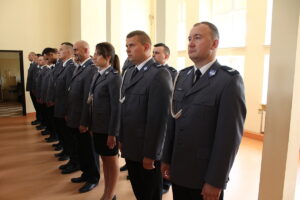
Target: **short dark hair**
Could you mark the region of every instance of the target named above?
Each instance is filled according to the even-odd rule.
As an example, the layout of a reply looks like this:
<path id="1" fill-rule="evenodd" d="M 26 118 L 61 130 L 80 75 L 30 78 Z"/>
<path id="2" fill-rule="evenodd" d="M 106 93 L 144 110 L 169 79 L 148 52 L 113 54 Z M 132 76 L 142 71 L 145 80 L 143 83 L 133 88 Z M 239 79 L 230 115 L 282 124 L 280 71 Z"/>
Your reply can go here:
<path id="1" fill-rule="evenodd" d="M 58 52 L 56 48 L 52 48 L 48 47 L 44 49 L 42 53 L 42 55 L 47 55 L 51 53 L 57 53 Z"/>
<path id="2" fill-rule="evenodd" d="M 73 48 L 73 44 L 69 42 L 64 42 L 62 43 L 61 44 L 61 45 L 65 45 Z"/>
<path id="3" fill-rule="evenodd" d="M 127 35 L 126 39 L 127 38 L 131 38 L 135 36 L 138 36 L 138 38 L 141 43 L 142 45 L 143 43 L 143 45 L 147 43 L 151 45 L 152 44 L 151 41 L 150 36 L 149 38 L 148 34 L 143 31 L 139 30 L 136 30 L 131 32 Z"/>
<path id="4" fill-rule="evenodd" d="M 213 38 L 219 40 L 219 33 L 218 29 L 213 23 L 205 21 L 201 22 L 194 24 L 193 28 L 194 27 L 195 27 L 199 25 L 204 24 L 208 26 L 212 33 Z"/>
<path id="5" fill-rule="evenodd" d="M 42 54 L 37 53 L 36 56 L 38 57 L 42 56 Z"/>
<path id="6" fill-rule="evenodd" d="M 170 50 L 168 46 L 163 43 L 158 43 L 153 46 L 155 47 L 163 47 L 164 49 L 164 53 L 168 55 L 170 55 Z"/>

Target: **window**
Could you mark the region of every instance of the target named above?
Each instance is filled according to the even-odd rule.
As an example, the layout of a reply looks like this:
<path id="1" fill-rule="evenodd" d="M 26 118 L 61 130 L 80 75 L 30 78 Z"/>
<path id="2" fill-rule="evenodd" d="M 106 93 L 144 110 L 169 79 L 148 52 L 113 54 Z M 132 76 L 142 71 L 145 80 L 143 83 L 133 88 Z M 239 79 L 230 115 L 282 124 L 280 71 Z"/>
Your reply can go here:
<path id="1" fill-rule="evenodd" d="M 262 104 L 267 104 L 267 95 L 268 87 L 269 71 L 269 63 L 270 55 L 265 55 L 264 60 L 264 65 L 263 78 L 263 82 L 262 97 L 262 101 L 261 99 Z"/>
<path id="2" fill-rule="evenodd" d="M 204 0 L 200 0 L 200 21 L 206 20 L 211 22 L 215 24 L 218 28 L 221 36 L 220 41 L 219 48 L 239 47 L 246 46 L 246 0 L 210 0 L 212 1 Z"/>
<path id="3" fill-rule="evenodd" d="M 121 44 L 120 59 L 124 61 L 127 57 L 126 48 L 126 37 L 129 32 L 136 30 L 140 30 L 144 31 L 149 34 L 150 32 L 150 25 L 149 12 L 150 14 L 149 5 L 149 0 L 145 1 L 135 0 L 121 0 L 121 25 L 120 23 L 121 29 L 120 27 Z"/>
<path id="4" fill-rule="evenodd" d="M 179 4 L 178 5 L 178 19 L 177 30 L 178 28 L 177 37 L 177 50 L 180 51 L 186 50 L 186 40 L 182 38 L 187 38 L 186 31 L 186 5 L 185 0 L 180 0 Z"/>
<path id="5" fill-rule="evenodd" d="M 222 65 L 225 65 L 232 68 L 236 69 L 240 73 L 243 78 L 244 78 L 244 63 L 245 57 L 243 56 L 218 56 L 217 58 L 219 63 Z"/>
<path id="6" fill-rule="evenodd" d="M 270 45 L 271 43 L 271 35 L 272 19 L 272 12 L 273 4 L 273 0 L 267 0 L 267 10 L 266 23 L 265 40 L 265 45 Z"/>
<path id="7" fill-rule="evenodd" d="M 179 71 L 185 68 L 186 67 L 185 64 L 185 57 L 177 57 L 177 68 L 175 68 Z"/>

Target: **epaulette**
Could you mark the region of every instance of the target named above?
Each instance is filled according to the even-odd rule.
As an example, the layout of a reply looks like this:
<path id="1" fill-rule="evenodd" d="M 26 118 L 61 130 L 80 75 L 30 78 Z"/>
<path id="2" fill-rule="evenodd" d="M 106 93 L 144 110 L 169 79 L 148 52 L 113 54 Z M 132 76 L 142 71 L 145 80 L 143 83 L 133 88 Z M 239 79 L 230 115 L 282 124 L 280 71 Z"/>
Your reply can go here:
<path id="1" fill-rule="evenodd" d="M 164 66 L 160 64 L 155 62 L 154 64 L 156 66 L 154 67 L 161 68 Z"/>
<path id="2" fill-rule="evenodd" d="M 187 67 L 179 71 L 180 72 L 189 71 L 191 68 L 192 70 L 194 66 L 189 66 L 191 67 Z"/>
<path id="3" fill-rule="evenodd" d="M 188 75 L 193 71 L 193 67 L 195 66 L 189 66 L 191 67 L 187 67 L 179 71 L 179 74 L 183 74 L 181 73 Z"/>
<path id="4" fill-rule="evenodd" d="M 125 70 L 129 69 L 133 67 L 135 67 L 135 65 L 130 65 L 132 66 L 127 67 Z"/>
<path id="5" fill-rule="evenodd" d="M 225 71 L 231 75 L 236 75 L 240 73 L 236 70 L 227 66 L 222 66 L 219 68 Z"/>
<path id="6" fill-rule="evenodd" d="M 176 69 L 172 67 L 169 67 L 167 68 L 173 72 L 177 72 L 177 70 Z"/>
<path id="7" fill-rule="evenodd" d="M 194 67 L 195 66 L 189 66 L 191 67 L 187 67 L 179 71 L 185 71 L 190 69 Z"/>

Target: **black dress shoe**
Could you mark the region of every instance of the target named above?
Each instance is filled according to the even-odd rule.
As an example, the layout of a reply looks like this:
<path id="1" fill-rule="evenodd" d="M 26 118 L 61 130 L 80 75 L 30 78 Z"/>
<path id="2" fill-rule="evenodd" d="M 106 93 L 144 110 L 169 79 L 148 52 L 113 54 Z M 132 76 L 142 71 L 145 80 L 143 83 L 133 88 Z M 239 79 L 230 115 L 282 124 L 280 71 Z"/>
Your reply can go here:
<path id="1" fill-rule="evenodd" d="M 80 193 L 84 193 L 90 191 L 97 186 L 97 183 L 89 183 L 87 182 L 83 185 L 85 186 L 82 186 L 79 190 Z"/>
<path id="2" fill-rule="evenodd" d="M 63 170 L 63 169 L 67 169 L 67 168 L 69 165 L 69 163 L 61 165 L 58 167 L 58 169 Z"/>
<path id="3" fill-rule="evenodd" d="M 40 125 L 38 126 L 36 126 L 37 131 L 38 130 L 41 130 L 46 129 L 46 126 Z"/>
<path id="4" fill-rule="evenodd" d="M 50 136 L 45 138 L 44 137 L 45 141 L 46 141 L 54 137 Z"/>
<path id="5" fill-rule="evenodd" d="M 61 165 L 60 164 L 59 169 L 61 169 L 62 170 L 72 166 L 78 166 L 75 164 L 70 160 L 65 164 Z"/>
<path id="6" fill-rule="evenodd" d="M 57 142 L 59 140 L 57 138 L 53 137 L 49 138 L 47 138 L 45 139 L 47 143 Z"/>
<path id="7" fill-rule="evenodd" d="M 121 172 L 124 171 L 128 170 L 126 163 L 125 165 L 123 165 L 120 169 Z"/>
<path id="8" fill-rule="evenodd" d="M 54 154 L 55 157 L 60 157 L 65 155 L 65 152 L 62 151 L 62 152 Z"/>
<path id="9" fill-rule="evenodd" d="M 49 135 L 50 133 L 50 131 L 46 129 L 46 130 L 41 131 L 41 135 Z"/>
<path id="10" fill-rule="evenodd" d="M 79 167 L 77 166 L 71 165 L 67 167 L 67 168 L 62 170 L 61 173 L 64 174 L 69 174 L 75 172 L 79 170 Z"/>
<path id="11" fill-rule="evenodd" d="M 63 147 L 62 146 L 58 146 L 54 148 L 55 151 L 59 151 L 63 150 Z"/>
<path id="12" fill-rule="evenodd" d="M 58 161 L 64 161 L 69 159 L 69 156 L 65 155 L 64 155 L 60 157 L 59 156 Z"/>
<path id="13" fill-rule="evenodd" d="M 52 144 L 52 148 L 53 147 L 61 146 L 60 142 L 58 143 Z"/>
<path id="14" fill-rule="evenodd" d="M 81 177 L 73 178 L 72 177 L 71 182 L 74 183 L 79 183 L 86 182 L 86 179 L 80 176 Z"/>
<path id="15" fill-rule="evenodd" d="M 68 163 L 61 165 L 59 167 L 60 170 L 63 170 L 67 168 L 71 165 L 73 164 L 69 161 Z"/>
<path id="16" fill-rule="evenodd" d="M 41 122 L 37 120 L 33 121 L 32 120 L 31 125 L 39 125 Z"/>

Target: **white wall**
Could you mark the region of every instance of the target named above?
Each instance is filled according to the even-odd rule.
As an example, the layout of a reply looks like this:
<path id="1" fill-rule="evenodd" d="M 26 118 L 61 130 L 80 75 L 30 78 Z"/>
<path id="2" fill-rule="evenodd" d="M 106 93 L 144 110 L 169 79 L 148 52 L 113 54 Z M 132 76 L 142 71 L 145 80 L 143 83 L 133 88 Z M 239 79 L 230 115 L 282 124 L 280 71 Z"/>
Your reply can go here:
<path id="1" fill-rule="evenodd" d="M 26 80 L 29 63 L 27 56 L 30 51 L 41 52 L 46 47 L 58 47 L 61 42 L 68 41 L 70 37 L 70 0 L 28 0 L 24 1 L 20 0 L 0 0 L 0 25 L 1 29 L 0 34 L 0 50 L 23 50 L 24 59 L 24 76 Z M 30 98 L 28 92 L 26 92 L 26 104 L 28 113 L 35 112 Z"/>

